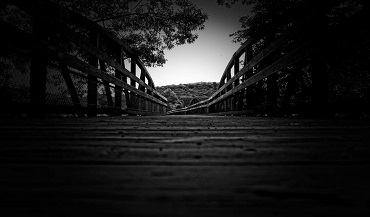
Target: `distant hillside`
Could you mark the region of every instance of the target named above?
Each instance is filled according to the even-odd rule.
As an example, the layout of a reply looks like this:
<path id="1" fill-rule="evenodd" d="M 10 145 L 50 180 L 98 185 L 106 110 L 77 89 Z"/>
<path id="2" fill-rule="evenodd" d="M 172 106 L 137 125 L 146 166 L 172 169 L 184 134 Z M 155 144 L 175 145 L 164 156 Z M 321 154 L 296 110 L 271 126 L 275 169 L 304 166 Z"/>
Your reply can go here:
<path id="1" fill-rule="evenodd" d="M 218 82 L 199 82 L 195 83 L 175 85 L 160 86 L 156 88 L 159 92 L 167 98 L 169 103 L 169 107 L 172 111 L 172 109 L 182 108 L 208 98 L 216 91 L 218 86 Z"/>

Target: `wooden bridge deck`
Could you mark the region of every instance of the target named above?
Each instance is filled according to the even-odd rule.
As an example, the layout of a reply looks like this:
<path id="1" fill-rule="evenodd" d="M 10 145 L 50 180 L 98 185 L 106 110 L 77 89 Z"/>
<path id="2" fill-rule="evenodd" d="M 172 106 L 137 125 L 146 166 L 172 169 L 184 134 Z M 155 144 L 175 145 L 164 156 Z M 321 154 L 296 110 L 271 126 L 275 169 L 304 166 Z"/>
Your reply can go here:
<path id="1" fill-rule="evenodd" d="M 90 214 L 110 214 L 105 216 L 169 216 L 365 216 L 370 214 L 370 178 L 368 174 L 370 170 L 370 122 L 363 120 L 323 120 L 240 117 L 186 116 L 132 117 L 121 117 L 33 119 L 0 119 L 0 177 L 1 212 L 12 216 L 37 214 L 37 216 L 86 216 Z"/>

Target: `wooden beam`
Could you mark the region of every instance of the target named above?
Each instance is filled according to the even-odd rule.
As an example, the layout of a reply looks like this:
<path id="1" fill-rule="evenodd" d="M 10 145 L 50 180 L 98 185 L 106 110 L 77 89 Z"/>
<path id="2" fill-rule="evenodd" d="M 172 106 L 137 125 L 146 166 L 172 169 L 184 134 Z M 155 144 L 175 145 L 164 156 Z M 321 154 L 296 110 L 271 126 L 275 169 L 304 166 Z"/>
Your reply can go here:
<path id="1" fill-rule="evenodd" d="M 146 74 L 144 69 L 143 71 L 141 68 L 140 75 L 140 80 L 141 80 L 145 83 Z M 145 86 L 141 85 L 139 85 L 139 90 L 144 91 L 145 91 Z"/>
<path id="2" fill-rule="evenodd" d="M 93 75 L 89 74 L 88 77 L 88 83 L 87 100 L 88 116 L 91 117 L 96 116 L 97 102 L 97 77 Z M 99 47 L 99 34 L 96 32 L 91 32 L 90 35 L 90 41 L 91 45 L 97 48 Z M 98 58 L 94 55 L 90 54 L 89 59 L 89 64 L 94 67 L 98 69 Z"/>
<path id="3" fill-rule="evenodd" d="M 131 56 L 131 74 L 135 76 L 133 77 L 136 77 L 136 65 L 137 57 L 135 56 Z M 136 88 L 135 80 L 133 79 L 131 79 L 131 83 L 130 81 L 131 86 L 135 87 Z"/>
<path id="4" fill-rule="evenodd" d="M 108 107 L 113 107 L 113 101 L 112 94 L 110 88 L 109 82 L 105 81 L 103 81 L 103 83 L 105 90 L 106 97 L 108 105 Z M 106 66 L 104 62 L 103 61 L 99 59 L 99 61 L 100 69 L 105 72 L 107 72 Z"/>
<path id="5" fill-rule="evenodd" d="M 115 85 L 115 104 L 114 102 L 115 108 L 119 109 L 119 111 L 121 111 L 122 97 L 122 88 L 118 87 L 120 86 Z M 114 57 L 115 57 L 115 61 L 120 65 L 122 66 L 123 65 L 122 48 L 120 47 L 114 47 L 116 48 L 112 48 Z M 122 80 L 122 74 L 120 70 L 115 69 L 115 78 L 119 79 L 117 80 Z"/>

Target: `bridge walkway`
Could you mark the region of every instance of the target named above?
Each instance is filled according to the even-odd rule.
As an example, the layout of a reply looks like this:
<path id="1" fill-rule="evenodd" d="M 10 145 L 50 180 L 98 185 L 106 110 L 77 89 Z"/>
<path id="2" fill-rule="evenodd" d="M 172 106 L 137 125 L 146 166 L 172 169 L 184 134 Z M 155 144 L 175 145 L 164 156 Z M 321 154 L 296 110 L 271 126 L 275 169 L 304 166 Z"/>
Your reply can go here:
<path id="1" fill-rule="evenodd" d="M 316 119 L 253 117 L 172 115 L 174 116 L 141 116 L 77 118 L 13 119 L 0 119 L 0 178 L 1 212 L 12 216 L 36 214 L 42 216 L 108 215 L 145 216 L 313 216 L 365 216 L 370 213 L 370 179 L 367 173 L 370 169 L 370 124 L 368 120 L 332 119 Z"/>

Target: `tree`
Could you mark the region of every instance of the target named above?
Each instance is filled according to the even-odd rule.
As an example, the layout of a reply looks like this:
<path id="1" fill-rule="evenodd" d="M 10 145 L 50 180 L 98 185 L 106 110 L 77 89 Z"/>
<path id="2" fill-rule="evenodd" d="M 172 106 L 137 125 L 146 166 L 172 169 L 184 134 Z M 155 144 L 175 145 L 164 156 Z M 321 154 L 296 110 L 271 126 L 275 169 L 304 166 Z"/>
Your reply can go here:
<path id="1" fill-rule="evenodd" d="M 194 42 L 199 35 L 195 31 L 204 29 L 204 23 L 208 18 L 207 14 L 203 12 L 188 0 L 91 0 L 81 0 L 77 1 L 71 0 L 51 0 L 61 5 L 68 8 L 85 16 L 106 28 L 117 36 L 131 47 L 135 49 L 140 57 L 147 66 L 162 66 L 166 61 L 164 54 L 164 50 L 173 48 L 176 46 Z"/>
<path id="2" fill-rule="evenodd" d="M 337 24 L 345 19 L 363 11 L 367 7 L 368 3 L 367 0 L 328 0 L 324 1 L 308 0 L 277 0 L 273 1 L 267 0 L 241 0 L 241 3 L 246 5 L 252 8 L 251 13 L 241 17 L 240 19 L 241 29 L 229 35 L 234 38 L 233 42 L 243 42 L 250 37 L 254 37 L 269 26 L 273 24 L 276 29 L 287 23 L 301 18 L 303 19 L 307 17 L 312 10 L 321 12 L 327 16 L 322 22 L 326 25 L 330 25 Z M 218 4 L 228 7 L 231 7 L 240 0 L 217 0 Z"/>
<path id="3" fill-rule="evenodd" d="M 183 103 L 179 98 L 174 91 L 169 88 L 168 88 L 162 92 L 163 96 L 167 98 L 168 102 L 168 106 L 170 110 L 173 110 L 182 107 Z"/>

